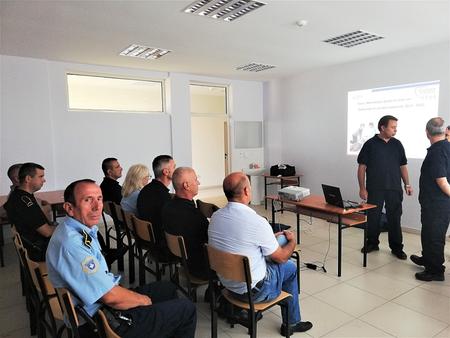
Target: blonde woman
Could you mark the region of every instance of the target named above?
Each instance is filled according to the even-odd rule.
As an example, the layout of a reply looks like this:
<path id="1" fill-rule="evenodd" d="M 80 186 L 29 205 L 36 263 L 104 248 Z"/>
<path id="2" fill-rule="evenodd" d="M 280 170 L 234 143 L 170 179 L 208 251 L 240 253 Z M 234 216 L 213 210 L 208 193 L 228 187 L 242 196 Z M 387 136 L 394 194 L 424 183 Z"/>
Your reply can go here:
<path id="1" fill-rule="evenodd" d="M 125 178 L 122 189 L 122 196 L 121 205 L 123 210 L 131 213 L 136 214 L 136 205 L 138 196 L 142 188 L 150 182 L 150 176 L 148 167 L 142 164 L 137 164 L 130 167 Z"/>

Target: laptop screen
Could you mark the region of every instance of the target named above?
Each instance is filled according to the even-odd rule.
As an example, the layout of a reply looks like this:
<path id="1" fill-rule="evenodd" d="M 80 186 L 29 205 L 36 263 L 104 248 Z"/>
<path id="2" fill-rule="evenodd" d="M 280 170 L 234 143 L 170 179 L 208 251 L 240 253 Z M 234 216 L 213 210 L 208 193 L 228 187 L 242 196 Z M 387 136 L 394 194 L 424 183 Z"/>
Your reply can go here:
<path id="1" fill-rule="evenodd" d="M 344 209 L 344 205 L 340 190 L 340 189 L 341 188 L 328 185 L 322 184 L 322 187 L 325 199 L 327 203 Z"/>

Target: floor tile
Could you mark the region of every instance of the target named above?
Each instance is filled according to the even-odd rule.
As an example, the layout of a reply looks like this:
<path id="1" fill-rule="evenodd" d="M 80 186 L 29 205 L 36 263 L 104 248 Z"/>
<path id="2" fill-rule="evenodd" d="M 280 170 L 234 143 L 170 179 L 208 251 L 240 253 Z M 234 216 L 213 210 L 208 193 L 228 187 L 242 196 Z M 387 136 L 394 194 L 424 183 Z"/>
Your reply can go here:
<path id="1" fill-rule="evenodd" d="M 350 322 L 355 318 L 312 296 L 305 299 L 301 304 L 301 315 L 303 321 L 311 321 L 313 324 L 313 328 L 307 332 L 310 336 L 319 337 L 336 329 L 346 323 Z"/>
<path id="2" fill-rule="evenodd" d="M 355 317 L 358 317 L 387 302 L 385 299 L 347 284 L 343 283 L 331 287 L 314 295 L 314 297 L 319 299 L 326 303 L 331 305 Z"/>
<path id="3" fill-rule="evenodd" d="M 441 331 L 449 325 L 447 324 L 424 315 L 397 304 L 391 302 L 377 308 L 374 310 L 358 318 L 388 333 L 397 337 L 431 337 Z"/>
<path id="4" fill-rule="evenodd" d="M 440 332 L 436 335 L 433 337 L 438 338 L 450 338 L 450 324 L 448 327 Z"/>
<path id="5" fill-rule="evenodd" d="M 450 324 L 450 298 L 437 294 L 422 288 L 416 288 L 392 300 L 397 304 L 399 304 L 426 315 L 436 319 Z"/>
<path id="6" fill-rule="evenodd" d="M 352 337 L 359 338 L 364 337 L 366 338 L 371 337 L 375 338 L 380 337 L 393 337 L 393 336 L 366 323 L 360 320 L 357 319 L 345 324 L 337 329 L 330 332 L 322 337 L 334 337 L 339 338 L 337 337 L 348 338 Z"/>
<path id="7" fill-rule="evenodd" d="M 318 271 L 308 269 L 301 272 L 300 279 L 300 289 L 305 291 L 308 294 L 313 295 L 318 292 L 328 288 L 341 282 L 334 278 L 330 277 L 323 273 Z"/>
<path id="8" fill-rule="evenodd" d="M 416 287 L 410 283 L 393 279 L 373 272 L 370 272 L 355 278 L 348 281 L 348 285 L 349 284 L 371 293 L 381 297 L 385 299 L 390 300 Z"/>

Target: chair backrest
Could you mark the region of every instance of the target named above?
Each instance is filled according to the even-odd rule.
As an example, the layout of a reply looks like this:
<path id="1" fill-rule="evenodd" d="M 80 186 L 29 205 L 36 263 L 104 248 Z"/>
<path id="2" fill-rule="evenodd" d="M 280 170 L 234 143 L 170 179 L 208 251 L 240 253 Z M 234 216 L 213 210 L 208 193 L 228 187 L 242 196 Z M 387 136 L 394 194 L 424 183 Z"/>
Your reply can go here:
<path id="1" fill-rule="evenodd" d="M 133 215 L 132 217 L 132 221 L 135 235 L 140 239 L 152 243 L 150 244 L 155 244 L 155 238 L 152 225 L 151 222 L 142 220 Z"/>
<path id="2" fill-rule="evenodd" d="M 166 241 L 169 249 L 172 254 L 182 259 L 184 254 L 184 259 L 188 260 L 188 257 L 187 252 L 185 247 L 184 238 L 181 236 L 174 235 L 169 233 L 165 232 Z"/>
<path id="3" fill-rule="evenodd" d="M 67 319 L 72 330 L 76 330 L 80 323 L 78 317 L 77 313 L 74 306 L 70 292 L 65 288 L 55 288 L 58 299 L 59 302 L 63 313 Z"/>
<path id="4" fill-rule="evenodd" d="M 124 218 L 123 211 L 121 205 L 113 202 L 110 203 L 113 205 L 116 217 L 117 217 L 117 220 L 123 224 L 124 222 Z"/>
<path id="5" fill-rule="evenodd" d="M 202 200 L 197 200 L 197 206 L 200 212 L 207 218 L 211 218 L 212 214 L 216 211 L 220 209 L 217 205 L 211 203 L 200 201 Z"/>
<path id="6" fill-rule="evenodd" d="M 110 216 L 112 217 L 112 213 L 110 203 L 109 201 L 104 201 L 103 206 L 103 212 L 104 212 Z"/>
<path id="7" fill-rule="evenodd" d="M 103 328 L 104 333 L 106 337 L 107 338 L 120 338 L 120 336 L 115 333 L 110 326 L 104 313 L 100 308 L 97 313 L 99 319 Z"/>
<path id="8" fill-rule="evenodd" d="M 207 249 L 209 265 L 211 269 L 215 271 L 225 279 L 232 280 L 238 282 L 246 282 L 246 277 L 245 266 L 246 264 L 249 272 L 248 261 L 248 257 L 223 251 L 217 249 L 205 243 Z M 251 275 L 250 278 L 251 283 Z"/>
<path id="9" fill-rule="evenodd" d="M 123 211 L 124 217 L 124 221 L 125 225 L 131 232 L 132 235 L 134 230 L 133 227 L 133 222 L 132 220 L 133 214 L 122 209 Z"/>

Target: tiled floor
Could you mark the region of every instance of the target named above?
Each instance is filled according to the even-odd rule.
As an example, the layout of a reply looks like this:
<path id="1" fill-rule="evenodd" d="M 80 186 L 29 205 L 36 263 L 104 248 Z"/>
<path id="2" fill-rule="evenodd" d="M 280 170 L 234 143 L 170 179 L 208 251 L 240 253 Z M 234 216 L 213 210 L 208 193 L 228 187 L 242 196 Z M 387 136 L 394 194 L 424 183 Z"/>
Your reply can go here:
<path id="1" fill-rule="evenodd" d="M 302 262 L 325 263 L 327 273 L 317 270 L 302 269 L 300 302 L 302 319 L 312 321 L 314 326 L 309 332 L 301 334 L 297 333 L 294 337 L 450 337 L 450 242 L 446 246 L 447 270 L 445 282 L 424 283 L 414 280 L 414 273 L 421 270 L 409 261 L 400 261 L 391 254 L 387 244 L 386 233 L 382 234 L 380 251 L 369 254 L 367 268 L 362 268 L 362 255 L 359 251 L 362 244 L 362 230 L 356 229 L 343 230 L 343 264 L 342 277 L 337 277 L 337 266 L 336 225 L 313 219 L 312 225 L 305 221 L 301 222 Z M 6 266 L 1 269 L 0 288 L 0 337 L 29 337 L 28 319 L 20 287 L 17 260 L 11 242 L 5 246 Z M 278 332 L 281 321 L 279 308 L 275 308 L 264 315 L 258 326 L 258 337 L 281 337 Z M 202 338 L 210 337 L 209 309 L 207 303 L 199 302 L 197 306 L 198 310 L 197 337 Z M 248 337 L 244 328 L 237 325 L 231 329 L 225 322 L 219 321 L 219 337 Z M 420 253 L 420 238 L 417 234 L 404 233 L 405 250 L 407 254 Z M 278 216 L 278 221 L 291 225 L 296 224 L 293 215 L 286 213 Z M 270 216 L 262 207 L 255 207 L 260 214 Z M 223 205 L 223 200 L 217 199 L 213 202 Z M 203 295 L 203 289 L 199 289 L 199 295 Z M 325 256 L 329 246 L 329 253 Z"/>

